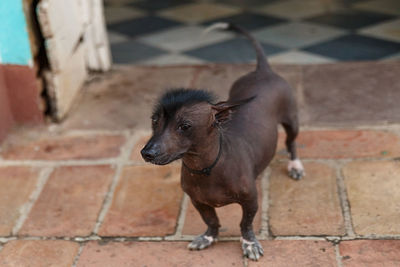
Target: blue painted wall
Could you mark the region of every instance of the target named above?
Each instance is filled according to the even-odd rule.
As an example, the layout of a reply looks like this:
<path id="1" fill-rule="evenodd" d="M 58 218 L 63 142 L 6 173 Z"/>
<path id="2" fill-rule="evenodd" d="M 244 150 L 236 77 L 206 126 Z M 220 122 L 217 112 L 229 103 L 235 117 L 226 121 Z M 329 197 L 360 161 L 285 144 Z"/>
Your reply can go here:
<path id="1" fill-rule="evenodd" d="M 32 65 L 32 58 L 26 20 L 25 17 L 22 0 L 0 0 L 0 64 Z"/>

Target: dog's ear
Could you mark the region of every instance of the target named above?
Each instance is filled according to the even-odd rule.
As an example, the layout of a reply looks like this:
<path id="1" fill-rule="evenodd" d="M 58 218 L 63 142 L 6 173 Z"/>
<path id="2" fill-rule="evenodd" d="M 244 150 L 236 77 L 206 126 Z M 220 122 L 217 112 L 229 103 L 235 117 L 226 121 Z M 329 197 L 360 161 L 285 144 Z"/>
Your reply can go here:
<path id="1" fill-rule="evenodd" d="M 241 106 L 253 100 L 256 96 L 254 96 L 249 98 L 234 102 L 233 102 L 226 101 L 220 102 L 211 106 L 213 111 L 214 117 L 214 121 L 213 125 L 216 126 L 224 123 L 225 122 L 230 120 L 231 116 L 232 113 Z"/>

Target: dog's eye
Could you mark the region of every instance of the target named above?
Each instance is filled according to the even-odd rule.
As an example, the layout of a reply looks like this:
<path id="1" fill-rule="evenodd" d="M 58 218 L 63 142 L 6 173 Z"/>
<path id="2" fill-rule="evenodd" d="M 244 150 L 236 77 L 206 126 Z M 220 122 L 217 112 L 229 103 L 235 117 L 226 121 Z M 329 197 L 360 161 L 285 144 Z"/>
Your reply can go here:
<path id="1" fill-rule="evenodd" d="M 186 131 L 191 128 L 191 125 L 187 123 L 183 123 L 185 124 L 181 124 L 178 128 L 180 129 L 178 130 L 185 131 Z"/>
<path id="2" fill-rule="evenodd" d="M 153 125 L 157 123 L 158 121 L 158 117 L 153 117 L 151 118 L 152 122 Z"/>

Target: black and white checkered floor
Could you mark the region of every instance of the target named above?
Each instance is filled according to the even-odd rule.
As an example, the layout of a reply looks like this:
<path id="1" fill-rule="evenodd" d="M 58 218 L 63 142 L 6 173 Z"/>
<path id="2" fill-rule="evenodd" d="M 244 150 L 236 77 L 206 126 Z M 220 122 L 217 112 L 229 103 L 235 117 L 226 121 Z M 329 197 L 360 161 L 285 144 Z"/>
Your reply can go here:
<path id="1" fill-rule="evenodd" d="M 210 1 L 180 0 L 105 0 L 105 12 L 114 63 L 125 64 L 163 65 L 168 64 L 202 64 L 211 62 L 238 63 L 254 61 L 254 52 L 245 39 L 228 32 L 212 32 L 206 35 L 201 34 L 208 24 L 218 21 L 229 21 L 234 22 L 248 29 L 262 44 L 271 62 L 308 64 L 309 63 L 326 63 L 340 61 L 383 60 L 400 59 L 400 0 L 214 0 Z"/>

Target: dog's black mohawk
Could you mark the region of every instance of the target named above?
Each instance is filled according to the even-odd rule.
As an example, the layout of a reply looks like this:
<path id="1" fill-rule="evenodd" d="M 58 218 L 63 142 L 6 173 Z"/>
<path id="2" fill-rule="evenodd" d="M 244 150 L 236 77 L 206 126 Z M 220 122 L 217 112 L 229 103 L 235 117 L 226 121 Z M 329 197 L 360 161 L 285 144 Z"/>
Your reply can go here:
<path id="1" fill-rule="evenodd" d="M 210 104 L 214 102 L 215 98 L 211 93 L 203 90 L 185 89 L 181 88 L 179 89 L 173 89 L 169 90 L 161 97 L 156 106 L 153 114 L 158 114 L 164 111 L 169 116 L 173 116 L 177 110 L 186 105 L 189 105 L 197 103 L 206 102 Z"/>

